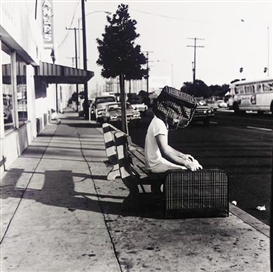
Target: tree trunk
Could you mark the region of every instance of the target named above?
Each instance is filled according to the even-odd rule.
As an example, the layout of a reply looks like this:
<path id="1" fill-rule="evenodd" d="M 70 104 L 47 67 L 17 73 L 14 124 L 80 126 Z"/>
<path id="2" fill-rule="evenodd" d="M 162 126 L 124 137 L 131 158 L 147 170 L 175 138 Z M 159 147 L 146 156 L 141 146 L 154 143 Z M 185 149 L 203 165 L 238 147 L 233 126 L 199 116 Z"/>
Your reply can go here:
<path id="1" fill-rule="evenodd" d="M 126 115 L 126 97 L 124 85 L 124 75 L 122 74 L 121 73 L 119 77 L 120 85 L 120 100 L 121 104 L 122 122 L 122 131 L 128 135 L 127 113 Z"/>

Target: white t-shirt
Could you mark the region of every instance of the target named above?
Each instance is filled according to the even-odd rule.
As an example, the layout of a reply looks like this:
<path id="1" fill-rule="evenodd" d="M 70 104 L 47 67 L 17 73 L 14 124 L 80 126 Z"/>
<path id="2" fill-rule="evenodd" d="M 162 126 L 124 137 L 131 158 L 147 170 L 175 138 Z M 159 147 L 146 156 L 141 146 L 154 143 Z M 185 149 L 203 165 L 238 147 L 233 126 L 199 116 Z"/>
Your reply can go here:
<path id="1" fill-rule="evenodd" d="M 168 131 L 166 126 L 164 122 L 160 119 L 155 116 L 154 116 L 148 128 L 145 140 L 145 165 L 147 170 L 152 170 L 157 166 L 161 164 L 166 160 L 162 157 L 162 156 L 156 141 L 156 136 L 159 135 L 165 135 L 165 139 L 167 144 L 168 142 Z"/>

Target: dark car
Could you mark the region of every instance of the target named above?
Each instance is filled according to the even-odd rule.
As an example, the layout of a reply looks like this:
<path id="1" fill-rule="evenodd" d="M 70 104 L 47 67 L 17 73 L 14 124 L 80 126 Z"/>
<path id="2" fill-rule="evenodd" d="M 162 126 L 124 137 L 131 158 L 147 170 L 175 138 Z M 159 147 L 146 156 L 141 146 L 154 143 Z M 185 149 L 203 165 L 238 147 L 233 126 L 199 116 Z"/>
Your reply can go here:
<path id="1" fill-rule="evenodd" d="M 192 120 L 192 122 L 196 122 L 200 121 L 203 122 L 204 125 L 209 125 L 210 123 L 211 118 L 215 117 L 214 116 L 214 111 L 212 107 L 207 105 L 204 101 L 198 101 L 198 105 L 194 113 Z"/>

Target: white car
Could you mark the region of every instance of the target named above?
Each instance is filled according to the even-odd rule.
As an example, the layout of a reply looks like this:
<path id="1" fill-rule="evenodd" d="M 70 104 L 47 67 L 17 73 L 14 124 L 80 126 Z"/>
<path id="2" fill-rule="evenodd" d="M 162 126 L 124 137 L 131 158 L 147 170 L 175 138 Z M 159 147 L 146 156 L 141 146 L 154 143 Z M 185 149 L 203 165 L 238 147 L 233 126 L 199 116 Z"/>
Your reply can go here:
<path id="1" fill-rule="evenodd" d="M 138 110 L 141 114 L 142 115 L 144 115 L 148 109 L 148 106 L 146 104 L 142 103 L 140 104 L 131 104 L 131 105 L 134 110 Z"/>
<path id="2" fill-rule="evenodd" d="M 115 102 L 117 103 L 107 103 L 107 104 L 104 111 L 103 111 L 101 116 L 99 120 L 101 123 L 106 122 L 110 123 L 114 123 L 122 121 L 122 117 L 121 104 L 120 102 Z M 126 103 L 126 109 L 127 121 L 128 123 L 131 122 L 137 125 L 140 120 L 141 120 L 140 113 L 138 110 L 133 109 L 130 103 Z"/>
<path id="3" fill-rule="evenodd" d="M 223 101 L 225 100 L 217 100 L 217 102 L 216 102 L 219 108 L 227 108 L 228 106 L 226 102 Z"/>
<path id="4" fill-rule="evenodd" d="M 94 102 L 91 107 L 91 120 L 94 120 L 99 121 L 99 120 L 101 117 L 102 113 L 105 109 L 106 105 L 111 102 L 116 102 L 116 98 L 113 96 L 98 96 L 100 97 L 96 97 Z"/>

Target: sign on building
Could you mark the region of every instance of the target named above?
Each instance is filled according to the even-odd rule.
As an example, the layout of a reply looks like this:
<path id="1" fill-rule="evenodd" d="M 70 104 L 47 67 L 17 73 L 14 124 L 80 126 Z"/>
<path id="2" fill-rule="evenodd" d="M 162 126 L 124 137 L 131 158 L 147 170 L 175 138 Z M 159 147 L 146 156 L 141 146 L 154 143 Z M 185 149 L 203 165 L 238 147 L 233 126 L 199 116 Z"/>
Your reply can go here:
<path id="1" fill-rule="evenodd" d="M 44 0 L 42 3 L 42 24 L 43 36 L 44 44 L 45 48 L 53 48 L 53 9 L 52 0 Z"/>

